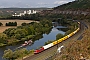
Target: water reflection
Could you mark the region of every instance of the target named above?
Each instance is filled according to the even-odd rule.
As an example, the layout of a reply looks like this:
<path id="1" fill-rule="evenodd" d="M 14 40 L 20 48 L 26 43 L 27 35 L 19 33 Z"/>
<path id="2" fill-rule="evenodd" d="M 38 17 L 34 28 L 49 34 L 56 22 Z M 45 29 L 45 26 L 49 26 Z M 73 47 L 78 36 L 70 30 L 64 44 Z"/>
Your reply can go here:
<path id="1" fill-rule="evenodd" d="M 43 35 L 41 34 L 36 36 L 31 40 L 35 41 L 40 39 L 43 38 Z"/>
<path id="2" fill-rule="evenodd" d="M 61 26 L 57 26 L 54 28 L 60 28 L 58 29 L 62 28 L 66 28 L 68 27 Z"/>
<path id="3" fill-rule="evenodd" d="M 32 45 L 27 45 L 29 46 L 23 47 L 29 50 L 33 49 L 37 49 L 39 47 L 45 45 L 43 44 L 49 40 L 55 40 L 56 38 L 56 36 L 58 33 L 65 34 L 65 32 L 66 30 L 61 29 L 65 27 L 62 26 L 62 28 L 59 28 L 59 29 L 55 27 L 54 26 L 51 30 L 47 31 L 43 34 L 38 35 L 33 38 L 34 42 Z M 6 50 L 8 49 L 15 50 L 15 48 L 20 47 L 18 46 L 22 46 L 20 45 L 24 43 L 24 41 L 22 42 L 16 43 L 11 46 L 7 46 L 3 47 L 0 48 L 0 60 L 3 60 L 2 57 L 5 49 Z"/>
<path id="4" fill-rule="evenodd" d="M 56 39 L 56 35 L 59 33 L 64 34 L 66 33 L 62 31 L 57 30 L 59 29 L 53 28 L 49 34 L 43 34 L 43 38 L 41 38 L 38 40 L 36 40 L 32 46 L 28 46 L 26 47 L 28 50 L 33 49 L 37 49 L 39 47 L 44 45 L 46 41 L 47 42 L 49 40 L 55 40 Z M 36 36 L 35 38 L 37 38 Z"/>
<path id="5" fill-rule="evenodd" d="M 59 30 L 64 32 L 68 31 L 69 28 L 56 28 Z"/>
<path id="6" fill-rule="evenodd" d="M 68 28 L 64 26 L 62 26 L 57 22 L 52 22 L 54 28 L 58 29 L 59 31 L 63 31 L 64 32 L 68 31 Z"/>

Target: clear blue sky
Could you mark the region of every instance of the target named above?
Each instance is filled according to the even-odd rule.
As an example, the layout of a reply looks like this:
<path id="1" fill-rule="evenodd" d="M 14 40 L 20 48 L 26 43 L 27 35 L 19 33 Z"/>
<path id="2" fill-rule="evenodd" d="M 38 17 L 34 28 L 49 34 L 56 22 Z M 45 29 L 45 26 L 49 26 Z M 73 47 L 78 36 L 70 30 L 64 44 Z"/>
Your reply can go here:
<path id="1" fill-rule="evenodd" d="M 66 3 L 71 2 L 76 0 L 0 0 L 0 8 L 3 8 L 14 7 L 27 8 L 31 8 L 44 7 L 50 7 L 50 8 L 58 6 L 63 4 Z"/>

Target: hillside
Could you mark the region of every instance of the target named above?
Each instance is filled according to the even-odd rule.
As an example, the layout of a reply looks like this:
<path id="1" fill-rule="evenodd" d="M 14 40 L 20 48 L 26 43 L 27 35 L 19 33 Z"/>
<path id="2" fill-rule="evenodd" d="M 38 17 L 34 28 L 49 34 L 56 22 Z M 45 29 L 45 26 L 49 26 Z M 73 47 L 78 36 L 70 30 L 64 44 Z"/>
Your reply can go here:
<path id="1" fill-rule="evenodd" d="M 80 40 L 69 42 L 71 43 L 67 45 L 66 48 L 67 49 L 62 49 L 62 53 L 60 55 L 56 55 L 58 56 L 54 59 L 52 60 L 90 60 L 90 36 L 89 38 L 90 33 L 90 0 L 75 0 L 75 1 L 67 3 L 68 4 L 64 4 L 54 8 L 53 12 L 56 13 L 60 13 L 65 15 L 65 16 L 70 16 L 71 17 L 69 14 L 71 13 L 73 19 L 74 18 L 77 20 L 89 21 L 85 24 L 88 25 L 89 28 L 85 30 L 83 34 L 83 38 Z M 86 13 L 88 10 L 89 14 L 86 14 L 86 16 L 81 14 L 81 13 L 79 13 L 80 12 L 83 11 L 82 13 L 84 13 Z M 77 13 L 77 11 L 79 14 L 76 14 L 74 16 L 74 12 Z M 68 15 L 66 15 L 64 14 L 66 14 Z"/>
<path id="2" fill-rule="evenodd" d="M 40 11 L 49 9 L 51 8 L 46 8 L 42 7 L 44 8 L 0 8 L 0 17 L 4 16 L 8 16 L 13 14 L 16 13 L 21 13 L 28 10 L 33 10 Z"/>
<path id="3" fill-rule="evenodd" d="M 27 10 L 46 10 L 51 8 L 46 8 L 42 7 L 44 8 L 0 8 L 1 11 L 10 11 L 8 10 L 15 11 L 19 11 L 24 10 L 22 11 Z"/>
<path id="4" fill-rule="evenodd" d="M 62 54 L 57 56 L 56 59 L 57 60 L 90 60 L 90 39 L 89 34 L 90 36 L 90 30 L 89 32 L 90 28 L 90 24 L 88 25 L 89 29 L 86 30 L 83 35 L 83 39 L 75 41 L 69 42 L 71 43 L 67 45 L 66 48 L 67 49 L 62 49 Z"/>
<path id="5" fill-rule="evenodd" d="M 85 10 L 89 11 L 90 9 L 90 0 L 77 0 L 70 2 L 66 4 L 64 4 L 54 8 L 54 10 L 60 9 L 61 10 L 83 10 L 87 11 Z"/>

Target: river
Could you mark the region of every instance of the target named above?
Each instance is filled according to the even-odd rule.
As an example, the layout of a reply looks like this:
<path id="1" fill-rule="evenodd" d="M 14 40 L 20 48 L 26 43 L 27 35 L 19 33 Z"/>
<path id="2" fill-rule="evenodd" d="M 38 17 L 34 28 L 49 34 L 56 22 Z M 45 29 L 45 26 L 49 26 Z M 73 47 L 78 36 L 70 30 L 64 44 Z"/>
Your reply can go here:
<path id="1" fill-rule="evenodd" d="M 53 27 L 51 31 L 50 30 L 49 34 L 42 34 L 44 35 L 40 36 L 41 38 L 40 39 L 36 39 L 35 42 L 31 45 L 29 45 L 23 48 L 29 49 L 27 50 L 35 49 L 40 48 L 38 47 L 45 45 L 43 44 L 49 40 L 55 40 L 56 38 L 56 36 L 58 33 L 65 34 L 65 31 L 60 30 L 62 29 L 57 29 L 57 27 Z M 23 43 L 25 42 L 22 42 L 18 44 L 15 44 L 11 46 L 0 47 L 0 60 L 5 60 L 3 59 L 2 58 L 4 51 L 5 50 L 9 49 L 13 50 L 18 47 Z M 61 25 L 60 28 L 63 28 Z"/>

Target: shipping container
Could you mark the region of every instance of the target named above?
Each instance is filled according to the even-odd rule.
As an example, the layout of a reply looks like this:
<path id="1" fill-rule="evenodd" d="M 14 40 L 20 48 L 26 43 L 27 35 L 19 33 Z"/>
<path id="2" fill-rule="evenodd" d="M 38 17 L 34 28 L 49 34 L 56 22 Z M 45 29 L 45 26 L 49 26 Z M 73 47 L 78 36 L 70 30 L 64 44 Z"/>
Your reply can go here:
<path id="1" fill-rule="evenodd" d="M 58 43 L 62 42 L 62 39 L 60 39 L 59 38 Z"/>
<path id="2" fill-rule="evenodd" d="M 53 43 L 53 45 L 59 44 L 58 43 L 58 41 L 51 42 Z"/>

